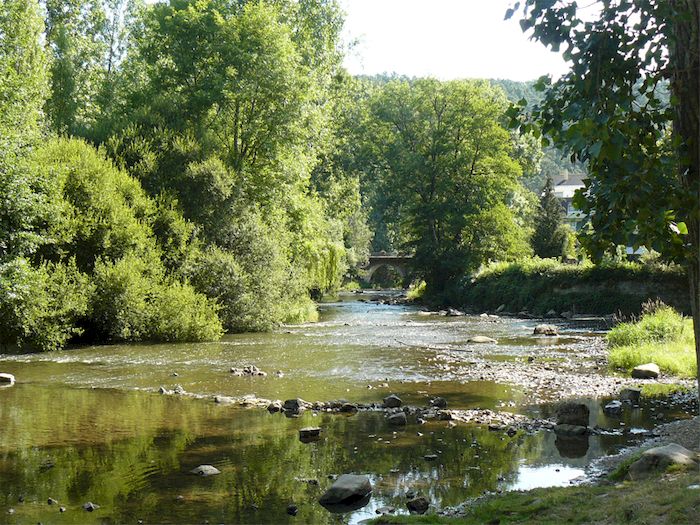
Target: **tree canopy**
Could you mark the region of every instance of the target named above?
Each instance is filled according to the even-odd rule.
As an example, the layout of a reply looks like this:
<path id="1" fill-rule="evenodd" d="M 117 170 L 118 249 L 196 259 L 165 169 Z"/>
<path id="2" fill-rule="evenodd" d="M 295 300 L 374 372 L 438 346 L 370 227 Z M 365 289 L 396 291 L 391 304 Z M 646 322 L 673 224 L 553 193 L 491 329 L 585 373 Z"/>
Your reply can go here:
<path id="1" fill-rule="evenodd" d="M 588 173 L 585 189 L 577 194 L 575 202 L 590 218 L 591 228 L 582 238 L 583 245 L 597 258 L 623 244 L 649 247 L 689 269 L 698 358 L 700 354 L 700 129 L 700 6 L 693 0 L 627 0 L 595 2 L 598 12 L 593 16 L 584 13 L 574 1 L 551 2 L 525 0 L 521 28 L 554 50 L 563 49 L 563 56 L 571 63 L 571 71 L 555 82 L 543 77 L 535 87 L 545 93 L 542 101 L 527 109 L 524 102 L 510 111 L 512 125 L 520 125 L 523 131 L 540 134 L 570 154 L 570 158 L 587 163 Z M 516 2 L 507 17 L 520 8 L 521 2 Z"/>

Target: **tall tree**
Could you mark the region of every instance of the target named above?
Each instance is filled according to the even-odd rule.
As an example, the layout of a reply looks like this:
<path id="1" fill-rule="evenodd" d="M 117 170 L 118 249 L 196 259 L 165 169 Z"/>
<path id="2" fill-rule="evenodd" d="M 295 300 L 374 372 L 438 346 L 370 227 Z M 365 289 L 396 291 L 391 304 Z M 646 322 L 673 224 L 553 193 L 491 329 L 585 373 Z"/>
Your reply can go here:
<path id="1" fill-rule="evenodd" d="M 531 240 L 531 244 L 535 255 L 545 258 L 560 257 L 563 251 L 564 243 L 566 239 L 566 233 L 562 219 L 563 213 L 561 204 L 554 193 L 552 179 L 548 177 L 541 196 L 535 219 L 535 229 Z"/>
<path id="2" fill-rule="evenodd" d="M 472 234 L 487 211 L 507 202 L 517 189 L 521 168 L 512 157 L 513 147 L 510 135 L 499 123 L 507 102 L 500 90 L 495 90 L 486 82 L 464 81 L 441 82 L 431 79 L 389 82 L 373 97 L 372 108 L 374 123 L 371 140 L 380 146 L 379 158 L 383 165 L 380 193 L 394 196 L 399 221 L 407 233 L 409 247 L 415 250 L 415 265 L 435 292 L 440 292 L 468 272 L 476 270 L 481 263 L 479 244 L 487 239 Z M 508 206 L 501 206 L 498 210 L 509 215 L 506 220 L 512 222 L 514 218 Z M 511 253 L 504 246 L 503 253 Z M 503 237 L 504 244 L 511 239 Z"/>
<path id="3" fill-rule="evenodd" d="M 37 193 L 36 182 L 24 164 L 24 159 L 41 135 L 42 112 L 46 91 L 46 61 L 41 40 L 44 27 L 37 3 L 33 0 L 5 0 L 0 7 L 0 261 L 36 250 L 39 239 L 33 232 L 35 224 L 40 222 L 44 206 L 40 197 Z"/>
<path id="4" fill-rule="evenodd" d="M 574 160 L 587 161 L 589 173 L 585 188 L 576 195 L 577 206 L 589 214 L 593 228 L 581 241 L 597 257 L 621 244 L 648 247 L 685 266 L 688 272 L 696 340 L 696 356 L 700 362 L 700 4 L 695 0 L 603 0 L 595 2 L 598 12 L 587 9 L 584 15 L 575 1 L 544 2 L 539 0 L 525 0 L 522 29 L 532 31 L 532 37 L 557 50 L 564 46 L 564 56 L 571 64 L 571 71 L 554 83 L 542 78 L 537 87 L 546 92 L 543 101 L 531 108 L 531 119 L 521 117 L 522 130 L 531 131 L 533 121 L 557 145 L 566 149 Z M 667 105 L 664 94 L 666 81 L 670 81 L 671 101 Z M 518 125 L 518 111 L 514 109 L 512 125 Z M 519 1 L 505 16 L 510 17 L 519 7 Z"/>

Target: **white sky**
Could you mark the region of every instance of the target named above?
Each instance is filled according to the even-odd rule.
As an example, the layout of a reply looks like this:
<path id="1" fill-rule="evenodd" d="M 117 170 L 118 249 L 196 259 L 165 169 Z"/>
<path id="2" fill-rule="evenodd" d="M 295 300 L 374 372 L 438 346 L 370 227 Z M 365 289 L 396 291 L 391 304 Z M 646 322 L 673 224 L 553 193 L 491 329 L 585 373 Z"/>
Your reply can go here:
<path id="1" fill-rule="evenodd" d="M 358 40 L 358 45 L 348 51 L 344 64 L 351 74 L 364 74 L 368 75 L 393 72 L 410 76 L 432 76 L 441 79 L 468 78 L 505 78 L 515 80 L 531 80 L 545 74 L 560 75 L 567 70 L 566 64 L 559 54 L 549 51 L 541 43 L 529 41 L 527 35 L 523 34 L 518 23 L 520 16 L 517 12 L 510 20 L 504 22 L 504 15 L 513 0 L 340 0 L 346 15 L 345 41 Z"/>

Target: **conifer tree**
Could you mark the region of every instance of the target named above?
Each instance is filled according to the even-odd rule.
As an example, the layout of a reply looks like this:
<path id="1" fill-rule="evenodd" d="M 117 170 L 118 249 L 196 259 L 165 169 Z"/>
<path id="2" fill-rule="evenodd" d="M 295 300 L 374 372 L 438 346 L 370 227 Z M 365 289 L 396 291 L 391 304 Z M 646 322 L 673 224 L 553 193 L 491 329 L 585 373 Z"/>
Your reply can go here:
<path id="1" fill-rule="evenodd" d="M 563 216 L 563 210 L 561 205 L 554 193 L 552 179 L 548 178 L 542 193 L 536 216 L 535 225 L 535 231 L 531 241 L 532 247 L 536 255 L 543 258 L 561 257 L 563 248 L 566 237 L 565 227 L 562 220 Z"/>

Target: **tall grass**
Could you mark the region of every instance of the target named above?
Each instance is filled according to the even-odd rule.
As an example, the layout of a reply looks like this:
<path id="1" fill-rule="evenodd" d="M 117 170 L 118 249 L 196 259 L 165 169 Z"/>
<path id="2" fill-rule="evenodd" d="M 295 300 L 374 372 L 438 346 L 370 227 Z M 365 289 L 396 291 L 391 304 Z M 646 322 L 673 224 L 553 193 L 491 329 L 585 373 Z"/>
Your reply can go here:
<path id="1" fill-rule="evenodd" d="M 655 308 L 649 309 L 635 322 L 621 323 L 611 330 L 607 337 L 610 348 L 609 359 L 610 366 L 630 370 L 638 365 L 650 362 L 656 363 L 664 372 L 683 377 L 695 377 L 697 371 L 692 320 L 685 318 L 670 307 L 658 304 Z"/>

